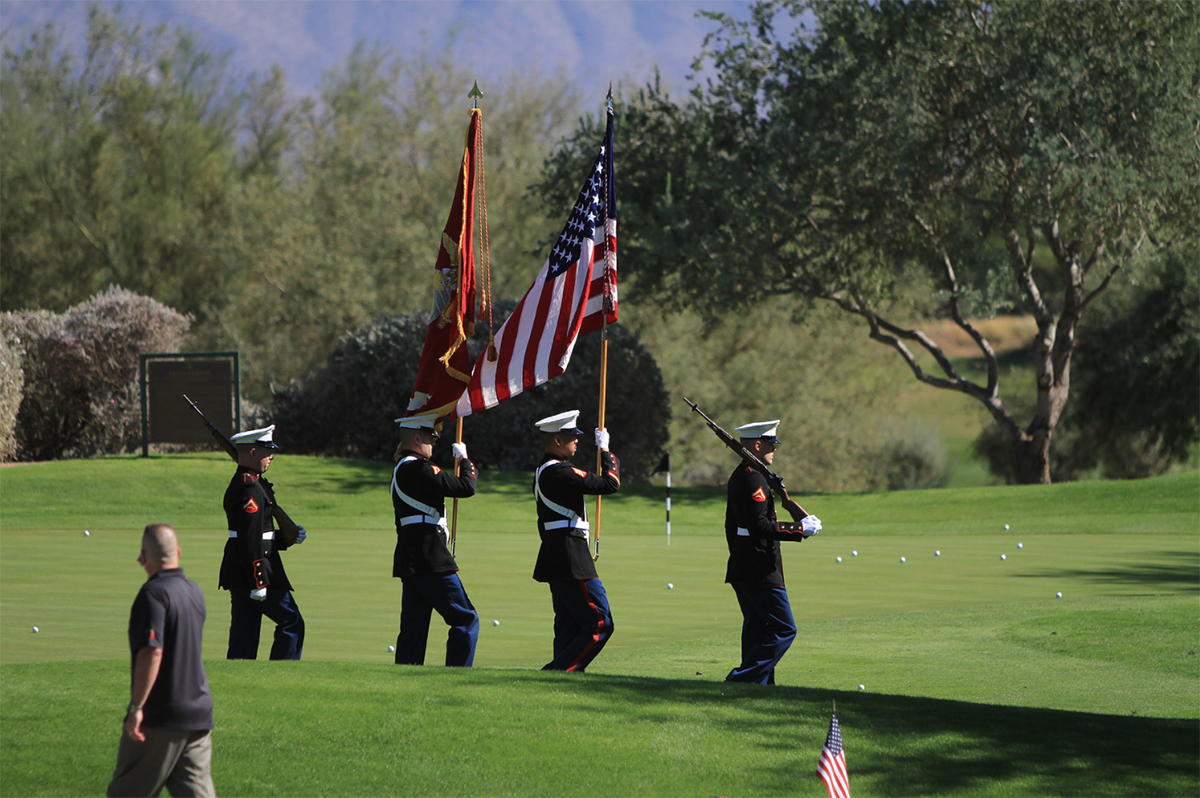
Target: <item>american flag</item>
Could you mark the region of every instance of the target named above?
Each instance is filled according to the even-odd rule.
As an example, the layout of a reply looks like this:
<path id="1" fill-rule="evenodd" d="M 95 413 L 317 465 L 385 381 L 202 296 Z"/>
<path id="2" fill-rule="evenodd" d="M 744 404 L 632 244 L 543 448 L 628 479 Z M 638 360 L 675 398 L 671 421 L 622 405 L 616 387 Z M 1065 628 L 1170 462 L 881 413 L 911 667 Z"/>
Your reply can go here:
<path id="1" fill-rule="evenodd" d="M 498 357 L 489 362 L 486 350 L 477 361 L 469 383 L 450 417 L 463 417 L 489 408 L 565 372 L 578 335 L 617 320 L 616 263 L 616 210 L 613 165 L 613 109 L 609 107 L 604 141 L 571 213 L 545 263 L 529 291 L 493 337 Z"/>
<path id="2" fill-rule="evenodd" d="M 828 790 L 830 798 L 850 798 L 850 793 L 840 726 L 834 711 L 825 744 L 820 755 L 816 772 L 818 776 L 825 784 Z"/>

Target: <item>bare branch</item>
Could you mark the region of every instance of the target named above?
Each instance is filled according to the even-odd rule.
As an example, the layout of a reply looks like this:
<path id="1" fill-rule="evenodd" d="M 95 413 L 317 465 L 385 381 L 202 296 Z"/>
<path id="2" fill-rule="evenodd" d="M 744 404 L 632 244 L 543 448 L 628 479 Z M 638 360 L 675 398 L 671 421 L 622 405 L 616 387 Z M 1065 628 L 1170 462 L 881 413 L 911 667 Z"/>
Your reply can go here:
<path id="1" fill-rule="evenodd" d="M 1032 274 L 1032 243 L 1029 257 L 1021 250 L 1020 236 L 1014 228 L 1010 227 L 1004 234 L 1004 241 L 1014 265 L 1014 279 L 1028 301 L 1035 316 L 1040 321 L 1050 318 L 1050 312 L 1043 300 Z"/>

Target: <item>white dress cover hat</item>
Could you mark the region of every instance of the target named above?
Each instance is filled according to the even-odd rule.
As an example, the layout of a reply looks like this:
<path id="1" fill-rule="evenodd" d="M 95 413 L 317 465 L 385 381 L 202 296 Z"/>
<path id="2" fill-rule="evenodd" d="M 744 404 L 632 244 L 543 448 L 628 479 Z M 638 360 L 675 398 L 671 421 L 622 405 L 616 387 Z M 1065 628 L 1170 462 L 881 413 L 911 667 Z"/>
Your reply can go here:
<path id="1" fill-rule="evenodd" d="M 576 427 L 577 419 L 580 414 L 580 410 L 571 410 L 541 419 L 534 423 L 540 431 L 550 433 L 563 432 L 578 435 L 583 433 Z"/>
<path id="2" fill-rule="evenodd" d="M 738 433 L 740 439 L 766 438 L 772 442 L 777 444 L 782 442 L 776 437 L 778 426 L 781 421 L 777 419 L 772 421 L 755 422 L 737 427 L 735 431 Z"/>
<path id="3" fill-rule="evenodd" d="M 437 425 L 438 419 L 437 413 L 427 413 L 423 414 L 398 418 L 394 420 L 402 428 L 435 430 Z"/>
<path id="4" fill-rule="evenodd" d="M 244 445 L 251 444 L 265 448 L 277 450 L 279 449 L 278 445 L 273 442 L 273 432 L 277 425 L 271 425 L 264 428 L 242 432 L 231 436 L 230 440 L 236 445 Z"/>

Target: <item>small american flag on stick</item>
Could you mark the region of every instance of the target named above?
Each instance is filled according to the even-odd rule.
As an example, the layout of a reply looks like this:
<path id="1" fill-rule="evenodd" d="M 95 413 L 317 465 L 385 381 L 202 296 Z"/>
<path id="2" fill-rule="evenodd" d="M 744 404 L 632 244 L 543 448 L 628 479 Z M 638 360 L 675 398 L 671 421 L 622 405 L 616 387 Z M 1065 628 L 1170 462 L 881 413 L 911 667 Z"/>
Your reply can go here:
<path id="1" fill-rule="evenodd" d="M 831 798 L 850 798 L 850 792 L 841 733 L 836 711 L 834 709 L 827 738 L 819 758 L 816 773 L 825 784 Z"/>

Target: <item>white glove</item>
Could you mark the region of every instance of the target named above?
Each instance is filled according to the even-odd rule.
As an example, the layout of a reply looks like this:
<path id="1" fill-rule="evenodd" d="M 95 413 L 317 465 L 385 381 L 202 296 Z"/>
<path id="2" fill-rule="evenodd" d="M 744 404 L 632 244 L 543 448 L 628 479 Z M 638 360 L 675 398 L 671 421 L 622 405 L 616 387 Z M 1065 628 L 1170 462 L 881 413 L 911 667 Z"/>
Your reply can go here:
<path id="1" fill-rule="evenodd" d="M 302 543 L 306 540 L 307 534 L 306 530 L 302 527 L 299 527 L 298 534 L 295 543 L 298 544 Z"/>
<path id="2" fill-rule="evenodd" d="M 250 598 L 257 601 L 264 601 L 266 597 L 267 589 L 264 587 L 255 589 L 250 592 Z"/>
<path id="3" fill-rule="evenodd" d="M 468 459 L 466 444 L 457 442 L 452 444 L 452 452 L 455 459 L 461 460 Z"/>
<path id="4" fill-rule="evenodd" d="M 814 535 L 820 532 L 822 528 L 822 522 L 814 515 L 807 515 L 801 521 L 802 531 L 805 536 L 809 536 Z"/>
<path id="5" fill-rule="evenodd" d="M 607 429 L 595 429 L 595 442 L 598 449 L 605 450 L 609 450 L 610 436 Z"/>

